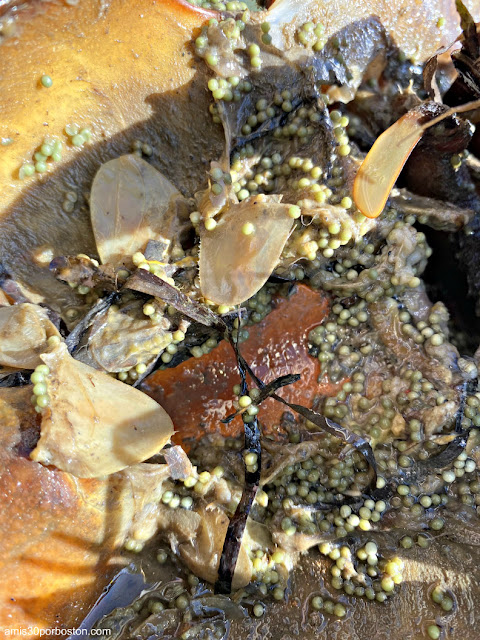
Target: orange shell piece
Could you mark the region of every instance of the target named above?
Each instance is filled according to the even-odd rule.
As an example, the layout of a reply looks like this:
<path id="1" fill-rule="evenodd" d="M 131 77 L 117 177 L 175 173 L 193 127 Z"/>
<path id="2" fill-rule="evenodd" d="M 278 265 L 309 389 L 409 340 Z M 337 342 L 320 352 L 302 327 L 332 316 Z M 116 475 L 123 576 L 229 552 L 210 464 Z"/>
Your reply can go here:
<path id="1" fill-rule="evenodd" d="M 308 354 L 308 332 L 323 321 L 329 310 L 328 296 L 300 285 L 295 293 L 287 300 L 283 298 L 275 298 L 275 309 L 259 324 L 248 327 L 249 337 L 240 347 L 242 354 L 258 377 L 267 382 L 279 376 L 289 373 L 301 373 L 301 380 L 280 390 L 279 394 L 289 401 L 310 407 L 316 395 L 334 395 L 338 390 L 340 385 L 323 380 L 319 383 L 320 368 L 318 360 Z M 143 388 L 165 408 L 173 420 L 176 431 L 173 440 L 179 444 L 190 438 L 198 439 L 207 433 L 220 433 L 225 436 L 236 436 L 243 430 L 242 421 L 238 418 L 226 426 L 219 421 L 235 411 L 233 404 L 235 398 L 232 389 L 240 380 L 233 349 L 226 341 L 222 341 L 214 350 L 198 359 L 192 358 L 173 368 L 158 371 L 147 379 Z M 260 406 L 259 417 L 264 433 L 274 433 L 277 429 L 282 415 L 287 407 L 272 399 L 268 399 Z"/>
<path id="2" fill-rule="evenodd" d="M 423 130 L 419 122 L 425 115 L 417 111 L 412 111 L 403 116 L 379 136 L 363 161 L 357 173 L 353 187 L 353 199 L 358 209 L 368 218 L 375 218 L 379 216 L 402 169 L 411 153 L 423 135 Z"/>

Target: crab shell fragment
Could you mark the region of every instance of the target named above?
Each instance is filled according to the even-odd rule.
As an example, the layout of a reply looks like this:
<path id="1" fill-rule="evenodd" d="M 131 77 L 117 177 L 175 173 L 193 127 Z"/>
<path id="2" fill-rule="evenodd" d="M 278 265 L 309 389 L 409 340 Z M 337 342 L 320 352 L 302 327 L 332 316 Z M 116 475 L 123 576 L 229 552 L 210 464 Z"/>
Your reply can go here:
<path id="1" fill-rule="evenodd" d="M 0 95 L 1 107 L 0 138 L 13 141 L 0 150 L 0 253 L 6 266 L 37 301 L 59 289 L 32 262 L 32 251 L 45 244 L 70 255 L 80 251 L 95 254 L 95 246 L 88 215 L 80 210 L 99 165 L 129 151 L 132 138 L 145 138 L 160 151 L 154 162 L 182 192 L 189 194 L 197 187 L 211 158 L 221 156 L 222 132 L 212 124 L 208 112 L 209 94 L 197 70 L 190 39 L 213 13 L 195 8 L 182 0 L 139 0 L 133 3 L 84 0 L 76 6 L 58 3 L 29 3 L 19 9 L 12 36 L 0 43 Z M 120 473 L 104 479 L 78 479 L 67 473 L 43 466 L 27 457 L 39 436 L 36 415 L 29 402 L 29 389 L 1 390 L 0 473 L 0 546 L 2 553 L 0 576 L 0 627 L 72 627 L 79 623 L 120 564 L 112 556 L 125 540 L 127 524 L 140 507 L 135 501 L 135 484 Z M 376 14 L 399 47 L 421 62 L 433 55 L 439 46 L 453 42 L 459 31 L 453 0 L 396 1 L 313 2 L 277 0 L 270 9 L 272 19 L 285 21 L 285 43 L 292 39 L 296 26 L 311 18 L 324 23 L 328 37 L 351 22 Z M 46 134 L 64 141 L 64 158 L 47 174 L 22 181 L 18 174 L 21 164 L 30 160 Z M 70 145 L 64 127 L 73 122 L 92 130 L 92 143 L 82 150 Z M 80 194 L 79 214 L 73 225 L 62 209 L 60 194 L 72 187 Z M 54 82 L 50 88 L 38 86 L 42 74 L 48 74 Z M 446 18 L 445 29 L 435 27 L 440 15 Z M 67 294 L 57 296 L 60 307 Z"/>

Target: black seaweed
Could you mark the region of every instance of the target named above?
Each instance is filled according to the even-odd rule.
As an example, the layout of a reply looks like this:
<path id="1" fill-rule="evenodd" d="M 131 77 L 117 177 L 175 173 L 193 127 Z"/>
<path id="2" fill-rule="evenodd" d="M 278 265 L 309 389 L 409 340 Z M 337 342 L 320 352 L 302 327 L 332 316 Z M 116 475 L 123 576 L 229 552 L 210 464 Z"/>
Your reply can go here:
<path id="1" fill-rule="evenodd" d="M 416 469 L 417 475 L 421 477 L 424 473 L 440 470 L 448 466 L 454 462 L 458 456 L 462 453 L 466 446 L 468 438 L 468 432 L 464 432 L 456 437 L 439 453 L 418 464 Z"/>
<path id="2" fill-rule="evenodd" d="M 8 374 L 3 377 L 0 370 L 0 388 L 8 388 L 26 386 L 24 385 L 30 384 L 30 372 L 16 372 Z"/>
<path id="3" fill-rule="evenodd" d="M 261 467 L 261 451 L 260 428 L 255 415 L 253 421 L 248 423 L 244 422 L 244 433 L 245 439 L 244 450 L 257 454 L 257 469 L 252 473 L 245 465 L 245 482 L 241 499 L 232 518 L 229 523 L 226 534 L 219 565 L 218 578 L 215 584 L 215 593 L 228 594 L 232 592 L 232 582 L 244 532 L 249 514 L 252 506 L 260 483 Z M 239 352 L 238 341 L 233 340 L 230 335 L 230 341 L 233 346 L 241 379 L 241 394 L 244 395 L 248 393 L 245 362 Z"/>
<path id="4" fill-rule="evenodd" d="M 245 451 L 257 453 L 257 470 L 253 472 L 245 471 L 245 484 L 241 499 L 235 513 L 228 526 L 219 566 L 218 578 L 215 587 L 215 593 L 227 594 L 231 592 L 233 577 L 246 524 L 260 482 L 261 466 L 261 452 L 260 429 L 256 415 L 251 423 L 244 422 L 245 440 Z M 300 405 L 288 402 L 276 394 L 277 389 L 300 380 L 299 374 L 291 374 L 280 377 L 267 384 L 257 377 L 247 362 L 241 355 L 236 341 L 230 340 L 236 354 L 237 364 L 241 379 L 241 395 L 248 394 L 246 376 L 247 372 L 260 390 L 260 395 L 256 401 L 257 405 L 270 396 L 309 420 L 325 431 L 343 440 L 354 447 L 363 455 L 373 471 L 370 487 L 374 488 L 377 478 L 377 469 L 373 450 L 368 442 L 356 434 L 316 412 Z M 223 422 L 227 423 L 237 416 L 238 412 L 226 418 Z M 323 503 L 315 505 L 318 509 L 327 508 Z"/>
<path id="5" fill-rule="evenodd" d="M 376 463 L 373 451 L 369 443 L 363 438 L 352 432 L 348 429 L 336 423 L 311 409 L 306 408 L 301 405 L 290 403 L 273 392 L 268 395 L 287 406 L 295 412 L 301 415 L 312 422 L 323 430 L 353 446 L 363 455 L 369 464 L 373 471 L 373 476 L 372 485 L 376 482 L 377 474 Z M 261 389 L 266 386 L 253 372 L 247 363 L 242 359 L 242 364 Z"/>
<path id="6" fill-rule="evenodd" d="M 459 407 L 456 414 L 455 423 L 455 431 L 458 435 L 450 442 L 446 446 L 441 452 L 431 457 L 417 465 L 417 474 L 443 469 L 453 463 L 466 447 L 470 431 L 464 429 L 462 425 L 467 397 L 476 391 L 477 380 L 471 380 L 462 384 L 462 390 Z"/>
<path id="7" fill-rule="evenodd" d="M 255 404 L 258 406 L 266 399 L 271 396 L 280 388 L 298 381 L 302 377 L 298 374 L 290 374 L 281 376 L 262 387 L 260 391 L 260 395 L 255 400 Z M 221 421 L 222 423 L 227 424 L 231 422 L 236 416 L 242 413 L 242 409 L 232 414 Z"/>

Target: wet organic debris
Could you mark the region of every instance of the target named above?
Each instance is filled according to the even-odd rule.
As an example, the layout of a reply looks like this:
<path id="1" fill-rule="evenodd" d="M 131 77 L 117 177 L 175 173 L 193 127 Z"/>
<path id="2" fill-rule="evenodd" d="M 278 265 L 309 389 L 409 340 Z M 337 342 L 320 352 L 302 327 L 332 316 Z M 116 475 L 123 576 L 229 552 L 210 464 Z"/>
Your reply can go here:
<path id="1" fill-rule="evenodd" d="M 69 413 L 60 406 L 86 389 L 85 397 L 105 392 L 115 400 L 139 393 L 118 381 L 136 384 L 157 367 L 166 367 L 189 355 L 199 359 L 227 335 L 236 350 L 240 377 L 234 415 L 242 414 L 244 434 L 238 441 L 219 438 L 193 447 L 191 464 L 168 449 L 150 507 L 141 510 L 124 546 L 136 553 L 158 532 L 189 567 L 225 594 L 238 587 L 280 600 L 288 597 L 288 576 L 300 553 L 316 545 L 333 561 L 331 586 L 349 596 L 384 602 L 403 581 L 403 561 L 378 547 L 373 539 L 394 523 L 410 517 L 419 530 L 442 531 L 451 501 L 458 499 L 473 519 L 478 505 L 477 439 L 480 399 L 475 383 L 461 388 L 463 381 L 477 379 L 476 362 L 463 359 L 451 343 L 445 307 L 429 302 L 420 277 L 430 256 L 426 236 L 413 225 L 422 218 L 445 229 L 463 229 L 475 210 L 475 197 L 460 195 L 439 212 L 429 197 L 390 191 L 405 161 L 407 186 L 417 191 L 414 168 L 434 147 L 440 176 L 454 177 L 443 186 L 450 192 L 462 185 L 449 156 L 467 146 L 471 126 L 434 101 L 415 105 L 374 144 L 406 143 L 390 163 L 383 188 L 368 197 L 372 176 L 367 167 L 386 169 L 373 148 L 365 160 L 349 134 L 363 123 L 350 117 L 345 102 L 353 98 L 370 63 L 381 64 L 388 42 L 379 20 L 368 20 L 358 38 L 363 46 L 356 65 L 351 45 L 342 55 L 340 42 L 323 40 L 323 25 L 306 23 L 294 33 L 296 46 L 285 54 L 275 47 L 282 36 L 277 24 L 251 24 L 243 11 L 239 19 L 212 20 L 197 38 L 196 48 L 211 70 L 212 118 L 223 123 L 226 137 L 224 155 L 210 164 L 207 189 L 195 195 L 195 207 L 162 175 L 135 154 L 102 164 L 91 189 L 90 208 L 101 264 L 88 256 L 57 257 L 50 267 L 84 299 L 84 316 L 66 339 L 68 350 L 57 335 L 42 358 L 48 362 L 33 372 L 35 409 L 61 429 L 44 428 L 34 457 L 80 476 L 115 472 L 158 453 L 164 441 L 153 440 L 147 428 L 131 461 L 108 458 L 103 468 L 95 457 L 107 443 L 96 432 L 97 413 L 90 413 L 82 423 L 90 429 L 88 439 L 79 427 L 80 452 L 51 451 L 71 439 L 63 436 Z M 264 384 L 238 352 L 245 325 L 261 321 L 270 309 L 262 293 L 272 275 L 290 282 L 303 281 L 329 292 L 330 311 L 309 334 L 310 352 L 320 365 L 320 377 L 337 386 L 330 397 L 319 395 L 309 408 L 282 398 L 277 389 L 298 382 L 294 371 Z M 153 633 L 198 637 L 213 630 L 201 620 L 184 620 L 182 610 L 198 616 L 231 600 L 188 600 L 179 581 L 165 587 L 175 595 L 159 599 L 155 609 L 120 612 L 120 625 L 143 638 Z M 272 473 L 275 445 L 262 433 L 261 404 L 271 397 L 299 415 L 278 425 L 277 436 L 286 453 Z M 314 596 L 310 608 L 343 618 L 347 613 L 343 602 Z M 100 420 L 110 436 L 124 434 L 109 427 L 113 408 L 105 398 L 107 415 Z M 217 632 L 228 634 L 228 621 L 219 613 Z M 164 413 L 160 422 L 170 434 L 171 419 Z M 439 113 L 449 118 L 427 130 Z M 256 603 L 252 613 L 260 618 L 265 605 Z M 58 374 L 60 368 L 70 369 L 64 382 Z M 247 372 L 258 388 L 248 390 Z M 97 391 L 88 394 L 87 376 Z M 188 340 L 202 336 L 205 342 L 197 345 Z M 137 443 L 125 436 L 129 450 Z M 330 109 L 333 98 L 344 102 Z"/>
<path id="2" fill-rule="evenodd" d="M 245 619 L 247 614 L 244 608 L 225 596 L 214 594 L 193 576 L 186 579 L 175 579 L 153 587 L 149 585 L 135 601 L 135 607 L 129 609 L 118 607 L 102 620 L 95 628 L 111 630 L 113 640 L 122 640 L 132 636 L 142 640 L 146 640 L 154 634 L 166 639 L 181 638 L 187 640 L 206 640 L 213 636 L 221 640 L 227 640 L 232 621 Z"/>

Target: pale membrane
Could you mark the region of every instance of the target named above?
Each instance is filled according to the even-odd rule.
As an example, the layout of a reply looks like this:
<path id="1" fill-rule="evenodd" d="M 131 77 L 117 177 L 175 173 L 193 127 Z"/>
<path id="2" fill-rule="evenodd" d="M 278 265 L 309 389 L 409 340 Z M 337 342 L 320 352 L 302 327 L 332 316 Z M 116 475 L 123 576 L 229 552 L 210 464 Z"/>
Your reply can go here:
<path id="1" fill-rule="evenodd" d="M 420 111 L 411 111 L 402 117 L 378 137 L 359 169 L 354 182 L 353 191 L 353 199 L 359 210 L 368 218 L 375 218 L 379 216 L 401 171 L 412 151 L 423 135 L 423 129 L 419 121 L 425 117 Z"/>
<path id="2" fill-rule="evenodd" d="M 211 231 L 204 231 L 201 235 L 201 245 L 199 267 L 202 296 L 216 304 L 237 305 L 254 295 L 265 283 L 277 265 L 282 251 L 291 232 L 293 221 L 288 214 L 288 209 L 292 205 L 277 203 L 278 197 L 258 196 L 246 200 L 238 205 L 233 205 L 223 214 L 216 227 Z M 249 235 L 242 234 L 242 227 L 247 223 L 253 223 L 255 232 Z"/>
<path id="3" fill-rule="evenodd" d="M 48 337 L 59 336 L 58 330 L 49 318 L 46 309 L 29 303 L 15 305 L 0 307 L 0 365 L 17 369 L 32 369 L 41 364 L 40 354 L 46 350 Z"/>
<path id="4" fill-rule="evenodd" d="M 135 155 L 125 155 L 102 164 L 93 181 L 90 199 L 91 220 L 98 252 L 102 262 L 117 265 L 122 264 L 136 252 L 143 249 L 149 240 L 160 239 L 164 236 L 168 241 L 171 221 L 167 220 L 172 199 L 180 194 L 171 182 L 144 160 Z"/>
<path id="5" fill-rule="evenodd" d="M 47 381 L 50 404 L 42 416 L 41 436 L 31 456 L 35 461 L 54 466 L 81 478 L 105 476 L 147 459 L 160 451 L 173 434 L 173 424 L 165 410 L 153 400 L 141 392 L 72 358 L 62 342 L 52 351 L 42 354 L 41 358 L 50 369 Z"/>

